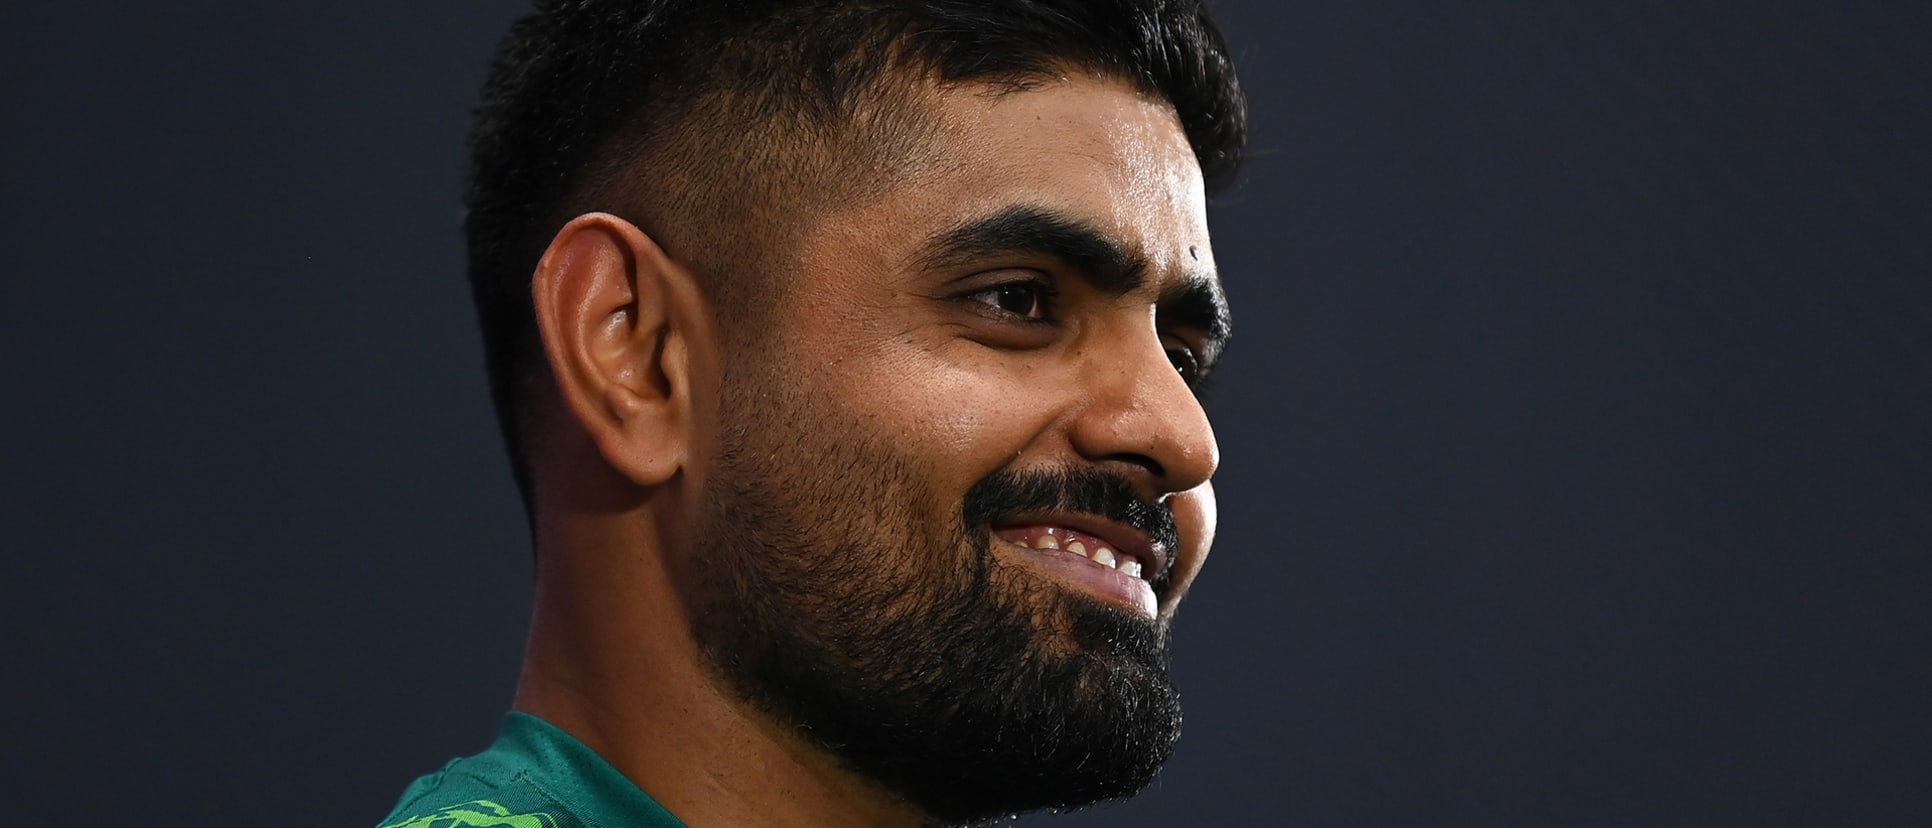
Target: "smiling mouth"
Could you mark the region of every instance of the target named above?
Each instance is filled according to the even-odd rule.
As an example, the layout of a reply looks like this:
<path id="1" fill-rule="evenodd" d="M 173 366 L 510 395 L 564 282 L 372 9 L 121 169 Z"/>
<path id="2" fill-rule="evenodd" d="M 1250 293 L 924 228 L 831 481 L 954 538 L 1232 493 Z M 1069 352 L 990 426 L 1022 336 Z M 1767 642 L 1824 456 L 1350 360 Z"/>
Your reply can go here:
<path id="1" fill-rule="evenodd" d="M 1118 541 L 1111 542 L 1096 534 L 1045 521 L 1039 523 L 996 527 L 992 534 L 1007 546 L 1019 548 L 1025 565 L 1069 588 L 1151 619 L 1159 615 L 1158 599 L 1149 579 L 1161 572 L 1161 561 L 1155 548 L 1139 538 L 1129 536 L 1127 549 Z"/>
<path id="2" fill-rule="evenodd" d="M 1060 526 L 1027 526 L 998 529 L 994 534 L 1007 542 L 1026 548 L 1043 551 L 1055 550 L 1079 556 L 1101 567 L 1113 570 L 1134 578 L 1144 578 L 1143 574 L 1149 567 L 1136 556 L 1116 549 L 1100 538 Z"/>

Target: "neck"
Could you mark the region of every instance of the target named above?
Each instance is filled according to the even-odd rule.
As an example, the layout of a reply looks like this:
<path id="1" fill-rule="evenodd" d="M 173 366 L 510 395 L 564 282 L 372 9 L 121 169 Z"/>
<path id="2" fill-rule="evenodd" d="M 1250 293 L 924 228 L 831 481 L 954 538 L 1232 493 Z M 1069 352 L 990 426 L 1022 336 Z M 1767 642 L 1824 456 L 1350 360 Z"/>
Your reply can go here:
<path id="1" fill-rule="evenodd" d="M 539 508 L 537 592 L 530 635 L 514 708 L 541 718 L 578 738 L 689 826 L 909 826 L 930 824 L 919 812 L 841 767 L 835 760 L 741 700 L 714 678 L 691 635 L 687 604 L 677 590 L 648 497 L 631 509 L 572 513 Z"/>

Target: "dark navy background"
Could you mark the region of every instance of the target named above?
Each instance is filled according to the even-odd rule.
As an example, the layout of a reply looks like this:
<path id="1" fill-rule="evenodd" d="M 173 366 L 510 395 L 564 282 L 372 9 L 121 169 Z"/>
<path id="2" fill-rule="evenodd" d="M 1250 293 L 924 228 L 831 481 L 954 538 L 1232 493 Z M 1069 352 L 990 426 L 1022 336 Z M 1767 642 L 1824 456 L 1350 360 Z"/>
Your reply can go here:
<path id="1" fill-rule="evenodd" d="M 1216 251 L 1237 311 L 1237 341 L 1212 403 L 1224 452 L 1221 543 L 1183 615 L 1175 664 L 1190 714 L 1181 751 L 1148 795 L 1046 825 L 1926 825 L 1932 813 L 1932 5 L 1908 2 L 1224 2 L 1257 127 L 1247 186 L 1215 205 Z M 0 314 L 3 435 L 0 784 L 9 823 L 40 825 L 373 825 L 411 778 L 488 742 L 512 689 L 528 601 L 529 549 L 486 399 L 459 253 L 457 179 L 467 106 L 516 2 L 46 3 L 10 9 L 0 30 L 6 276 Z"/>

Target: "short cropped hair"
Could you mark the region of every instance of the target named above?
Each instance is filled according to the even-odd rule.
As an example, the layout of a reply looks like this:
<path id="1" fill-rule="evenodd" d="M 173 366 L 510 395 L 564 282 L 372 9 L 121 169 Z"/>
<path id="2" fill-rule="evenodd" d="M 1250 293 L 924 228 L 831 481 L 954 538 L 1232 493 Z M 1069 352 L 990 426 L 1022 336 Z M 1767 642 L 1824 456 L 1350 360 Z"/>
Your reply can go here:
<path id="1" fill-rule="evenodd" d="M 922 133 L 911 95 L 920 80 L 945 84 L 977 82 L 1018 89 L 1080 69 L 1116 78 L 1171 103 L 1211 190 L 1230 182 L 1239 163 L 1246 130 L 1245 103 L 1222 35 L 1199 0 L 538 0 L 500 44 L 476 110 L 470 141 L 465 200 L 469 277 L 481 328 L 493 401 L 526 510 L 534 507 L 527 432 L 533 403 L 548 377 L 530 296 L 532 270 L 557 229 L 577 214 L 604 209 L 638 223 L 675 258 L 692 264 L 718 308 L 757 308 L 791 224 L 816 199 L 866 181 L 894 155 L 915 152 Z"/>

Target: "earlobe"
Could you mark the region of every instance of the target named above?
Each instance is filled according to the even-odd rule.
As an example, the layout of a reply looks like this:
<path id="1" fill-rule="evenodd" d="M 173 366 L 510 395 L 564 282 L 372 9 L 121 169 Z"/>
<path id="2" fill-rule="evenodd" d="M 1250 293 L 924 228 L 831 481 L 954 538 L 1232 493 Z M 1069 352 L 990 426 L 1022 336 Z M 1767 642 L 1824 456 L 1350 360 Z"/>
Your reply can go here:
<path id="1" fill-rule="evenodd" d="M 640 485 L 656 485 L 672 478 L 684 464 L 690 437 L 689 331 L 685 329 L 695 309 L 683 307 L 695 294 L 690 285 L 691 274 L 670 260 L 656 242 L 629 221 L 602 212 L 575 217 L 557 233 L 532 275 L 532 300 L 544 348 L 564 413 L 592 440 L 613 470 Z"/>

